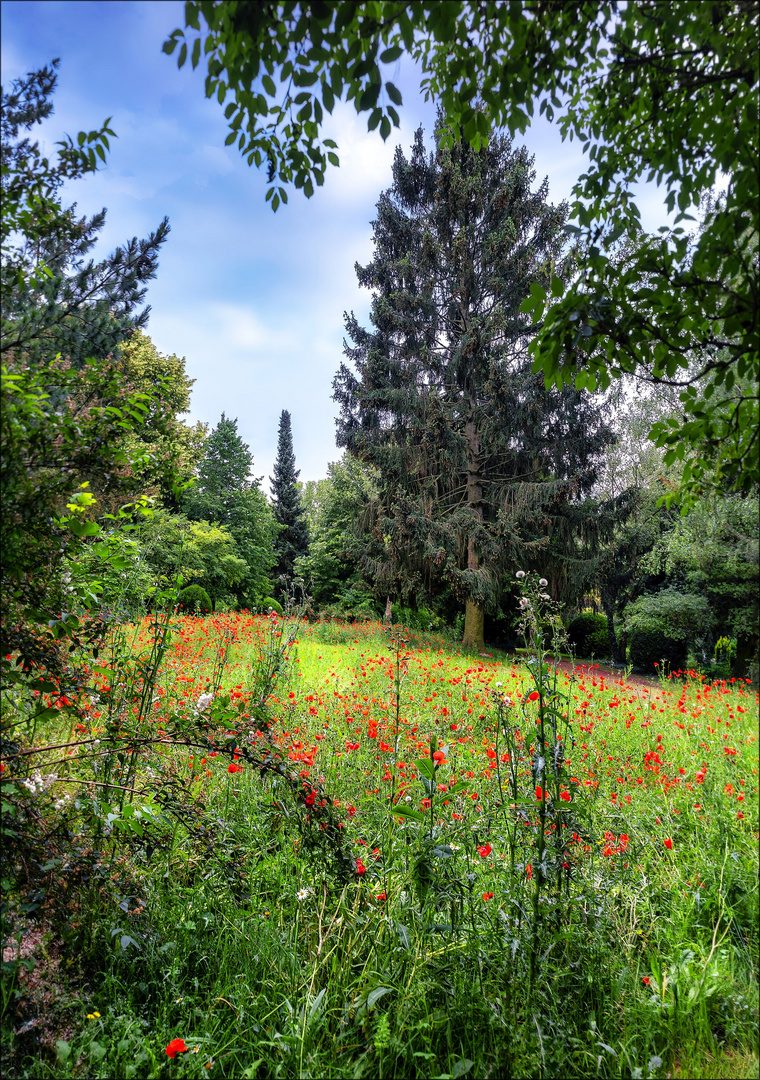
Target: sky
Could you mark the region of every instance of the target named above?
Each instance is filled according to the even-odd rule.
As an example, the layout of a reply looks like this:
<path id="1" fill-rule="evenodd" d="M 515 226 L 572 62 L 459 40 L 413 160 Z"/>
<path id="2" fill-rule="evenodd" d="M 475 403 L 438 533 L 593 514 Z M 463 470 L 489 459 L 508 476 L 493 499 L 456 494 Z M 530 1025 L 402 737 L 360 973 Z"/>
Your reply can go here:
<path id="1" fill-rule="evenodd" d="M 404 95 L 400 127 L 384 142 L 348 104 L 338 104 L 324 131 L 339 143 L 340 169 L 328 169 L 324 186 L 310 199 L 293 190 L 287 204 L 274 213 L 265 202 L 266 177 L 223 144 L 228 131 L 222 107 L 204 97 L 202 64 L 194 73 L 189 63 L 181 70 L 160 48 L 171 31 L 183 25 L 183 3 L 171 0 L 3 0 L 2 17 L 2 86 L 61 57 L 52 118 L 30 134 L 52 152 L 61 135 L 98 128 L 108 116 L 116 136 L 105 168 L 62 189 L 64 204 L 76 202 L 80 214 L 109 211 L 95 256 L 103 257 L 134 236 L 144 238 L 168 215 L 172 231 L 162 250 L 157 278 L 149 284 L 150 320 L 146 331 L 161 353 L 182 355 L 194 384 L 189 421 L 215 425 L 223 413 L 238 420 L 238 430 L 253 454 L 255 476 L 264 476 L 263 488 L 268 494 L 282 409 L 291 413 L 295 454 L 302 481 L 318 480 L 342 453 L 335 445 L 336 404 L 331 400 L 332 382 L 343 358 L 344 313 L 352 311 L 367 326 L 371 295 L 358 287 L 354 266 L 372 259 L 372 221 L 379 194 L 390 186 L 393 155 L 398 144 L 407 152 L 420 123 L 431 140 L 436 106 L 422 99 L 415 67 L 402 59 L 391 76 Z M 550 202 L 566 199 L 585 164 L 578 143 L 562 143 L 558 130 L 542 118 L 535 120 L 522 140 L 535 156 L 536 183 L 548 176 Z M 638 198 L 645 228 L 663 224 L 662 194 L 653 189 Z"/>

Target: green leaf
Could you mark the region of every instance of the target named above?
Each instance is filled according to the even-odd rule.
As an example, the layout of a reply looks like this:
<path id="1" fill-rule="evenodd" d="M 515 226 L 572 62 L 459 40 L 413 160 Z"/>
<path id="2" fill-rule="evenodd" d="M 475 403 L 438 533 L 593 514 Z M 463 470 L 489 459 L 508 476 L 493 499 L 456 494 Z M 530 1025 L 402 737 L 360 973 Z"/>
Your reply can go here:
<path id="1" fill-rule="evenodd" d="M 385 50 L 381 53 L 379 58 L 382 63 L 391 63 L 400 58 L 403 53 L 403 50 L 401 46 L 396 45 Z"/>
<path id="2" fill-rule="evenodd" d="M 433 763 L 429 757 L 424 759 L 416 759 L 415 764 L 424 777 L 430 780 L 435 780 L 435 768 Z"/>
<path id="3" fill-rule="evenodd" d="M 401 804 L 395 804 L 389 808 L 391 813 L 395 816 L 399 816 L 411 819 L 418 822 L 425 822 L 425 817 L 421 812 Z"/>
<path id="4" fill-rule="evenodd" d="M 401 93 L 392 82 L 386 82 L 385 89 L 391 101 L 396 105 L 402 105 L 403 101 Z"/>
<path id="5" fill-rule="evenodd" d="M 552 295 L 558 298 L 564 296 L 565 287 L 564 282 L 557 276 L 553 274 L 551 281 L 551 289 Z"/>

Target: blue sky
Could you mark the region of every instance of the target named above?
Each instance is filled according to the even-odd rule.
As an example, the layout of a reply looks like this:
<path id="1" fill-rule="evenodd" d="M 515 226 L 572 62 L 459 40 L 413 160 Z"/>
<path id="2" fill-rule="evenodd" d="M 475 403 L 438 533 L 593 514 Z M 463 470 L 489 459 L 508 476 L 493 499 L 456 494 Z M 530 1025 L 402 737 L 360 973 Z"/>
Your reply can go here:
<path id="1" fill-rule="evenodd" d="M 371 259 L 371 224 L 378 195 L 390 185 L 392 156 L 397 143 L 407 149 L 420 122 L 431 135 L 436 106 L 421 99 L 414 67 L 401 65 L 393 79 L 403 92 L 402 125 L 384 143 L 348 105 L 337 105 L 327 132 L 338 141 L 341 167 L 329 170 L 324 187 L 309 200 L 295 191 L 275 215 L 265 203 L 266 177 L 223 145 L 228 130 L 220 106 L 204 98 L 202 69 L 177 71 L 175 59 L 162 53 L 161 45 L 172 29 L 183 25 L 183 4 L 174 0 L 4 0 L 2 7 L 2 84 L 61 57 L 54 115 L 35 137 L 50 149 L 61 134 L 96 128 L 109 115 L 116 135 L 106 167 L 64 190 L 64 198 L 88 215 L 106 206 L 108 215 L 99 250 L 102 255 L 133 236 L 145 237 L 168 214 L 172 230 L 147 297 L 152 309 L 147 331 L 160 351 L 185 356 L 188 374 L 195 379 L 190 418 L 214 425 L 222 413 L 238 418 L 238 429 L 253 453 L 255 475 L 264 475 L 266 492 L 276 450 L 277 427 L 281 409 L 291 412 L 297 465 L 303 481 L 324 477 L 328 461 L 337 460 L 331 383 L 343 356 L 343 312 L 353 310 L 366 325 L 370 296 L 357 286 L 354 265 Z M 530 128 L 523 140 L 536 158 L 537 182 L 548 175 L 552 202 L 567 198 L 584 162 L 577 143 L 563 144 L 557 130 L 541 119 Z M 639 200 L 646 226 L 662 224 L 662 195 L 654 189 Z"/>

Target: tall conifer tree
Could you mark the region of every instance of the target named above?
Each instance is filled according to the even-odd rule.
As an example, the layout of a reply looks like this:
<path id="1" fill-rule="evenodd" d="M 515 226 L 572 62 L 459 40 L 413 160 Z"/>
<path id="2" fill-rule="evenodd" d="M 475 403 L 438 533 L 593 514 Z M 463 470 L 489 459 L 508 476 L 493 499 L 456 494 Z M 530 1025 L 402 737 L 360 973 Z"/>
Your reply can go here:
<path id="1" fill-rule="evenodd" d="M 497 135 L 477 154 L 464 140 L 427 155 L 420 128 L 408 160 L 397 148 L 393 169 L 393 186 L 380 196 L 374 228 L 375 255 L 367 267 L 356 267 L 359 283 L 373 291 L 369 331 L 348 315 L 346 355 L 357 373 L 344 363 L 334 381 L 335 398 L 341 405 L 337 442 L 363 461 L 380 469 L 384 491 L 381 531 L 389 540 L 389 555 L 432 592 L 448 585 L 465 606 L 465 647 L 483 649 L 484 610 L 498 608 L 507 573 L 538 564 L 558 588 L 566 580 L 580 498 L 589 493 L 596 477 L 598 454 L 612 438 L 596 399 L 571 389 L 546 390 L 542 376 L 533 375 L 527 349 L 533 330 L 519 308 L 534 281 L 549 289 L 553 277 L 567 274 L 563 259 L 566 207 L 547 204 L 548 182 L 531 191 L 534 173 L 528 152 Z"/>
<path id="2" fill-rule="evenodd" d="M 278 449 L 271 482 L 271 491 L 273 499 L 275 520 L 281 529 L 275 544 L 277 559 L 275 573 L 281 580 L 279 592 L 285 594 L 294 576 L 294 566 L 296 557 L 307 554 L 309 545 L 308 526 L 297 483 L 300 471 L 295 469 L 295 465 L 290 412 L 282 410 L 278 431 Z"/>

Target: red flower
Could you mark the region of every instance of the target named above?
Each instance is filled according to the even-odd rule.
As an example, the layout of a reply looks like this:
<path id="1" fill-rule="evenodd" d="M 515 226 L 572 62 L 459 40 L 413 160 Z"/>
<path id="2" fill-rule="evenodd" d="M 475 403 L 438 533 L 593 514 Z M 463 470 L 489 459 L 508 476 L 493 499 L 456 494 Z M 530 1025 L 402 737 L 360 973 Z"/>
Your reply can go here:
<path id="1" fill-rule="evenodd" d="M 439 762 L 444 762 L 446 759 L 445 753 L 441 750 L 437 750 L 433 755 L 433 760 Z"/>
<path id="2" fill-rule="evenodd" d="M 243 771 L 242 766 L 237 764 L 234 762 L 228 766 L 228 773 L 232 774 Z"/>
<path id="3" fill-rule="evenodd" d="M 533 875 L 533 871 L 532 864 L 528 864 L 526 867 L 526 876 L 528 880 L 531 880 Z"/>
<path id="4" fill-rule="evenodd" d="M 564 801 L 571 801 L 571 794 L 567 791 L 561 791 L 560 794 L 560 799 Z"/>
<path id="5" fill-rule="evenodd" d="M 356 862 L 357 874 L 362 875 L 366 873 L 366 869 L 363 864 L 361 860 L 357 858 Z"/>
<path id="6" fill-rule="evenodd" d="M 650 978 L 649 976 L 645 976 L 642 980 L 644 985 L 650 985 Z"/>
<path id="7" fill-rule="evenodd" d="M 493 892 L 485 892 L 482 894 L 483 900 L 487 902 L 489 899 L 493 898 L 494 894 Z"/>
<path id="8" fill-rule="evenodd" d="M 671 838 L 666 838 L 663 842 L 665 847 L 669 850 L 672 850 L 673 846 L 673 842 Z"/>
<path id="9" fill-rule="evenodd" d="M 491 844 L 487 843 L 482 845 L 477 848 L 478 854 L 483 858 L 485 858 L 491 853 L 492 849 Z"/>
<path id="10" fill-rule="evenodd" d="M 542 789 L 539 785 L 536 788 L 536 799 L 540 801 L 542 800 Z M 548 793 L 544 790 L 543 797 L 548 799 Z"/>
<path id="11" fill-rule="evenodd" d="M 539 692 L 534 690 L 534 691 L 530 693 L 527 699 L 529 701 L 533 701 L 538 700 L 540 696 Z"/>
<path id="12" fill-rule="evenodd" d="M 182 1038 L 174 1038 L 166 1047 L 165 1052 L 168 1057 L 173 1059 L 178 1053 L 187 1052 L 188 1049 Z"/>

